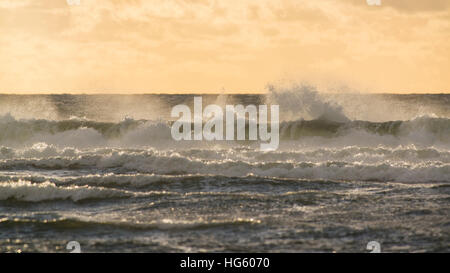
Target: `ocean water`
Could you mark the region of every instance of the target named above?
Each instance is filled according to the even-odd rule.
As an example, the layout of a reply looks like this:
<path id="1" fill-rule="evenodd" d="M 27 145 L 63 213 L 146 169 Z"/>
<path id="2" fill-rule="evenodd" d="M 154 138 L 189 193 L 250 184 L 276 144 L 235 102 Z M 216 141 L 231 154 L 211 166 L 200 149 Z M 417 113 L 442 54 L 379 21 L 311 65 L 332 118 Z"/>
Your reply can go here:
<path id="1" fill-rule="evenodd" d="M 383 252 L 450 252 L 450 95 L 397 95 L 321 94 L 310 88 L 301 87 L 292 90 L 276 89 L 265 95 L 203 95 L 203 104 L 280 104 L 280 148 L 275 151 L 260 151 L 258 142 L 242 141 L 173 141 L 170 132 L 170 109 L 180 103 L 193 104 L 193 95 L 0 95 L 0 252 L 69 252 L 66 248 L 68 241 L 79 241 L 82 252 L 366 252 L 367 242 L 378 241 Z"/>

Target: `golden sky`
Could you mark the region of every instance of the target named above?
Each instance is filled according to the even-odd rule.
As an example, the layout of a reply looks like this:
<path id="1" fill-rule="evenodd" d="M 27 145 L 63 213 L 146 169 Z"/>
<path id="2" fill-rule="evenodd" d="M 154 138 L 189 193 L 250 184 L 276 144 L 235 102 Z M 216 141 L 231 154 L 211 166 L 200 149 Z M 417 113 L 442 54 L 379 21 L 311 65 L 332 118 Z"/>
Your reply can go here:
<path id="1" fill-rule="evenodd" d="M 0 0 L 0 93 L 7 93 L 138 93 L 161 92 L 263 92 L 268 83 L 284 80 L 317 82 L 323 84 L 336 83 L 371 92 L 404 92 L 450 93 L 450 0 L 382 0 L 382 6 L 369 6 L 365 0 L 80 0 L 80 5 L 69 6 L 66 0 Z"/>

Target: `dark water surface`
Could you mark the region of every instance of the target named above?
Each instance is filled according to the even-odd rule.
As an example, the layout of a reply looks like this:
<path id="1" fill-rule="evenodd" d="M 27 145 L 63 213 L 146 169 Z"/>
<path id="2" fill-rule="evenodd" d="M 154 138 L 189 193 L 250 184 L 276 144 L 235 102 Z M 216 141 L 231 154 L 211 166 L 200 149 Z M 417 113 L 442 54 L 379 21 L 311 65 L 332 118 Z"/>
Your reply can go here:
<path id="1" fill-rule="evenodd" d="M 190 141 L 178 142 L 172 140 L 169 125 L 171 107 L 181 102 L 192 106 L 193 95 L 38 95 L 32 96 L 0 95 L 0 252 L 66 252 L 67 241 L 79 241 L 84 252 L 365 252 L 368 241 L 379 241 L 382 251 L 405 252 L 450 252 L 450 95 L 323 95 L 301 92 L 297 96 L 279 94 L 263 95 L 203 96 L 203 104 L 254 104 L 275 103 L 280 105 L 280 148 L 274 152 L 260 151 L 258 143 Z"/>

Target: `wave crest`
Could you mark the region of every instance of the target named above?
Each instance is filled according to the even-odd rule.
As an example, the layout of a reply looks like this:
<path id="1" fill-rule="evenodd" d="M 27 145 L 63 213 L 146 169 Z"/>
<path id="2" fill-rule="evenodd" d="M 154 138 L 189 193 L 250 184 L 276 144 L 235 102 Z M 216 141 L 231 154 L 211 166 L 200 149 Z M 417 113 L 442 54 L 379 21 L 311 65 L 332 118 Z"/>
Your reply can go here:
<path id="1" fill-rule="evenodd" d="M 87 186 L 80 186 L 60 187 L 51 182 L 33 183 L 26 181 L 20 180 L 16 182 L 9 181 L 0 183 L 0 200 L 8 200 L 10 199 L 20 201 L 34 202 L 56 200 L 64 200 L 69 199 L 75 202 L 88 199 L 97 199 L 114 198 L 127 197 L 131 196 L 130 194 L 125 192 L 111 189 L 97 188 L 99 187 L 94 188 Z"/>

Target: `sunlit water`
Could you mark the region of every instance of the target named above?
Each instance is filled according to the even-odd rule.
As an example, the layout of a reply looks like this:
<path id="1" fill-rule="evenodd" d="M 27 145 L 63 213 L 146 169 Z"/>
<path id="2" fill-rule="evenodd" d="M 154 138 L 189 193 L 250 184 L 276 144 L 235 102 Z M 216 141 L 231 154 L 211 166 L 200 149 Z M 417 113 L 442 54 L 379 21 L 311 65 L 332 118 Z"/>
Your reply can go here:
<path id="1" fill-rule="evenodd" d="M 204 141 L 176 142 L 170 138 L 170 108 L 180 102 L 192 105 L 193 95 L 91 96 L 50 95 L 46 96 L 0 96 L 0 252 L 68 252 L 65 245 L 70 241 L 79 241 L 83 252 L 345 252 L 353 251 L 365 252 L 368 241 L 379 241 L 382 251 L 405 252 L 450 251 L 450 95 L 380 95 L 376 96 L 334 95 L 315 97 L 307 102 L 304 89 L 297 98 L 302 104 L 282 94 L 238 96 L 204 96 L 204 103 L 254 104 L 279 103 L 281 112 L 280 145 L 278 151 L 260 152 L 258 142 L 208 142 Z M 313 105 L 314 109 L 304 109 L 308 105 Z"/>

